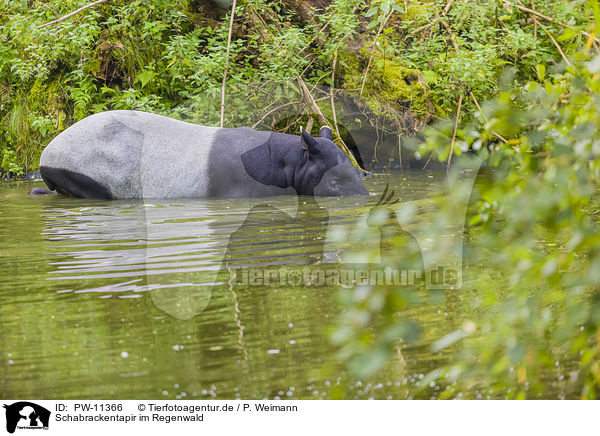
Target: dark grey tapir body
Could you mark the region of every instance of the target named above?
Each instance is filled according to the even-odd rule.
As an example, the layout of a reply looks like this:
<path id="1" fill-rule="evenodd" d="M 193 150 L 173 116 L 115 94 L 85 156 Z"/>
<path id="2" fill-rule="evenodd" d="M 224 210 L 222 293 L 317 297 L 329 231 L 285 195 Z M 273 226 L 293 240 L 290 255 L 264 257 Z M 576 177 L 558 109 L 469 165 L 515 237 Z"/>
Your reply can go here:
<path id="1" fill-rule="evenodd" d="M 84 198 L 124 199 L 131 198 L 227 198 L 260 197 L 286 194 L 334 196 L 359 195 L 369 194 L 347 156 L 331 140 L 331 130 L 326 127 L 321 129 L 320 137 L 314 139 L 305 131 L 299 136 L 273 132 L 257 131 L 248 127 L 236 128 L 221 128 L 196 125 L 153 114 L 137 111 L 109 111 L 90 116 L 78 122 L 57 136 L 43 151 L 40 162 L 40 174 L 49 188 L 65 195 Z"/>

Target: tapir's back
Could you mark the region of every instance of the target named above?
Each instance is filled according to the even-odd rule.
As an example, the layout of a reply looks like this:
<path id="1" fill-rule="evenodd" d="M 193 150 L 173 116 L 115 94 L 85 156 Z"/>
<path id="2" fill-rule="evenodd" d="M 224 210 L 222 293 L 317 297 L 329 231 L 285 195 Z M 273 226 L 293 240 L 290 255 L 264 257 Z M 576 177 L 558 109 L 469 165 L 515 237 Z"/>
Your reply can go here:
<path id="1" fill-rule="evenodd" d="M 311 141 L 303 146 L 299 137 L 256 130 L 246 127 L 232 129 L 202 126 L 140 111 L 110 111 L 93 115 L 75 124 L 56 137 L 45 149 L 40 159 L 40 172 L 49 188 L 63 194 L 77 197 L 115 199 L 138 198 L 203 198 L 207 197 L 230 198 L 258 197 L 299 193 L 313 195 L 316 186 L 327 187 L 320 190 L 318 195 L 345 195 L 342 187 L 351 195 L 368 193 L 350 162 L 330 138 L 319 138 L 320 144 L 306 133 L 302 133 Z M 338 178 L 343 184 L 338 190 Z M 333 178 L 334 186 L 326 181 Z"/>
<path id="2" fill-rule="evenodd" d="M 156 198 L 205 197 L 208 187 L 208 158 L 213 143 L 219 129 L 191 124 L 152 114 L 136 111 L 109 111 L 90 116 L 68 128 L 53 140 L 45 149 L 40 160 L 40 172 L 50 188 L 68 195 L 90 198 Z"/>

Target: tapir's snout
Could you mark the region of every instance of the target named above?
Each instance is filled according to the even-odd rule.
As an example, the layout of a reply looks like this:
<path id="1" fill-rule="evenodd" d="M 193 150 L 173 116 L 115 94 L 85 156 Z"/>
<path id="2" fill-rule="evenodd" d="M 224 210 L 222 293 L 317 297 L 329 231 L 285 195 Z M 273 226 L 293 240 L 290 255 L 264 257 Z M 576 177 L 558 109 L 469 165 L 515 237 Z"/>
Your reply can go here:
<path id="1" fill-rule="evenodd" d="M 370 195 L 361 179 L 359 172 L 348 162 L 347 164 L 339 165 L 331 169 L 324 174 L 321 180 L 314 190 L 314 195 L 319 196 L 345 197 L 363 195 Z"/>
<path id="2" fill-rule="evenodd" d="M 356 185 L 351 187 L 347 187 L 341 192 L 340 196 L 344 197 L 357 196 L 365 195 L 369 195 L 368 191 L 362 182 L 359 181 Z"/>
<path id="3" fill-rule="evenodd" d="M 369 192 L 362 181 L 362 180 L 359 179 L 359 182 L 355 192 L 348 195 L 369 195 Z"/>

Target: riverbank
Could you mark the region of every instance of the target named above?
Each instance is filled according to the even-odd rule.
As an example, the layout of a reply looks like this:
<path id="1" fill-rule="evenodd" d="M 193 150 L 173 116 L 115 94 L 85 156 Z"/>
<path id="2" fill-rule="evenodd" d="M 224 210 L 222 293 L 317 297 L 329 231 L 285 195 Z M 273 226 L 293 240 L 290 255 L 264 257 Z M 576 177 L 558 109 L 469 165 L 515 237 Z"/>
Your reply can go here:
<path id="1" fill-rule="evenodd" d="M 28 171 L 24 174 L 20 175 L 9 172 L 5 172 L 0 170 L 0 181 L 5 182 L 33 181 L 42 180 L 41 175 L 39 171 Z"/>

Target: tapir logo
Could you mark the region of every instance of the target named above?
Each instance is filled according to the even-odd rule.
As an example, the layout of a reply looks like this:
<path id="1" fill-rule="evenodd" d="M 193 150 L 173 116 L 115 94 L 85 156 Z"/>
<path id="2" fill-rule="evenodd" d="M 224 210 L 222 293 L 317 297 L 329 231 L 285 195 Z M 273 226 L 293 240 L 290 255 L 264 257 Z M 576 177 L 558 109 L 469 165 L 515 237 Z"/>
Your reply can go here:
<path id="1" fill-rule="evenodd" d="M 45 408 L 34 403 L 22 401 L 23 402 L 17 402 L 10 405 L 2 405 L 6 410 L 6 428 L 9 433 L 14 433 L 17 428 L 22 429 L 48 429 L 50 416 L 51 412 Z"/>

